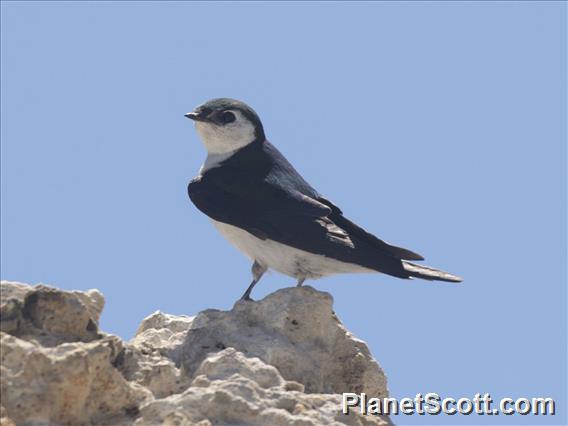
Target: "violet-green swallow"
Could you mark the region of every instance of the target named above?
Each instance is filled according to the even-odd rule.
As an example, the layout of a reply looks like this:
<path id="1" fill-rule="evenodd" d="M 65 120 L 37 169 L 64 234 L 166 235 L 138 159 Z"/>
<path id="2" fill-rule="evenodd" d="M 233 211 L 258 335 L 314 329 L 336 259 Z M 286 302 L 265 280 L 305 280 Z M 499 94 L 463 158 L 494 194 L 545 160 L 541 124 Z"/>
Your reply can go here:
<path id="1" fill-rule="evenodd" d="M 197 176 L 188 184 L 188 194 L 195 206 L 209 217 L 222 235 L 253 261 L 252 271 L 253 279 L 241 299 L 249 301 L 252 289 L 266 271 L 271 269 L 296 279 L 299 286 L 307 279 L 315 279 L 334 274 L 369 272 L 379 272 L 405 279 L 414 278 L 452 282 L 461 282 L 461 277 L 439 270 L 409 262 L 423 260 L 422 256 L 410 250 L 388 244 L 346 218 L 338 207 L 311 187 L 279 151 L 266 138 L 262 123 L 254 110 L 241 101 L 225 98 L 210 100 L 184 116 L 195 121 L 196 129 L 207 151 L 207 157 Z"/>

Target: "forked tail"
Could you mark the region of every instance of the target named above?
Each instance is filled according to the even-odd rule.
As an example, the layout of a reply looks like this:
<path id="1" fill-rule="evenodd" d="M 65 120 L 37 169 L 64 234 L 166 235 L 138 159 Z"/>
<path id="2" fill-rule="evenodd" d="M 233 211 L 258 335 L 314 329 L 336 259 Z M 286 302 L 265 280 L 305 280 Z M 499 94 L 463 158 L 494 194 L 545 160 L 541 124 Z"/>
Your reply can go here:
<path id="1" fill-rule="evenodd" d="M 406 272 L 412 277 L 428 280 L 433 280 L 451 282 L 461 282 L 462 278 L 444 271 L 429 267 L 420 265 L 404 260 L 402 260 L 403 267 Z"/>

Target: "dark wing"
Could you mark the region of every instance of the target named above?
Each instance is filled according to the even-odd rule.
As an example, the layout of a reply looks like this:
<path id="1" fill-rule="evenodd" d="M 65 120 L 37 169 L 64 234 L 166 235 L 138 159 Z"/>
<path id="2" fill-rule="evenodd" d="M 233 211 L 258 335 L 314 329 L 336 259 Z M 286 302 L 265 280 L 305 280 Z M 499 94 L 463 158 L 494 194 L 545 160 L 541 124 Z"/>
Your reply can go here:
<path id="1" fill-rule="evenodd" d="M 318 200 L 298 192 L 262 181 L 250 181 L 240 176 L 228 176 L 218 169 L 213 169 L 202 176 L 193 180 L 188 187 L 189 197 L 200 210 L 212 219 L 239 227 L 262 239 L 270 239 L 309 252 L 356 264 L 403 278 L 408 278 L 408 274 L 402 266 L 400 258 L 393 256 L 392 247 L 382 241 L 383 247 L 392 248 L 384 251 L 381 245 L 370 243 L 370 237 L 366 237 L 362 230 L 334 211 L 336 207 L 324 199 Z M 331 217 L 335 216 L 344 224 L 356 231 L 354 235 Z M 415 259 L 416 255 L 406 257 Z"/>
<path id="2" fill-rule="evenodd" d="M 343 214 L 341 210 L 331 202 L 323 197 L 319 196 L 317 200 L 331 209 L 331 213 L 329 217 L 334 223 L 346 231 L 351 236 L 356 238 L 381 251 L 399 259 L 412 260 L 424 260 L 424 258 L 420 255 L 407 249 L 391 245 L 373 235 L 343 216 Z"/>
<path id="3" fill-rule="evenodd" d="M 297 230 L 296 226 L 314 223 L 318 220 L 324 220 L 331 212 L 330 208 L 312 198 L 304 195 L 297 191 L 286 191 L 278 187 L 265 182 L 253 182 L 229 176 L 223 178 L 212 172 L 191 181 L 188 186 L 188 195 L 196 207 L 212 219 L 239 227 L 262 239 L 268 238 L 277 241 L 281 241 L 284 235 Z M 325 233 L 325 229 L 321 229 L 321 233 Z"/>
<path id="4" fill-rule="evenodd" d="M 212 219 L 242 228 L 258 238 L 269 239 L 317 254 L 325 254 L 333 256 L 334 249 L 353 246 L 348 234 L 336 225 L 327 217 L 331 212 L 331 208 L 314 199 L 294 190 L 285 190 L 277 186 L 264 182 L 211 178 L 207 174 L 191 181 L 188 187 L 188 193 L 195 206 Z"/>

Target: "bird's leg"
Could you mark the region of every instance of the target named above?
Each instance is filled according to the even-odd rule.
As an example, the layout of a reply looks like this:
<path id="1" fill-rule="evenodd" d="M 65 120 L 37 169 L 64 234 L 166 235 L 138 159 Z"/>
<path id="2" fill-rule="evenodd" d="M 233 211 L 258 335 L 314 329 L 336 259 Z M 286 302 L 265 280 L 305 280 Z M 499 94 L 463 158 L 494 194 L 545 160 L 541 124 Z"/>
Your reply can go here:
<path id="1" fill-rule="evenodd" d="M 252 266 L 251 271 L 252 269 L 253 280 L 245 292 L 242 296 L 240 300 L 251 301 L 250 295 L 254 287 L 258 282 L 267 269 L 266 267 L 261 265 L 255 260 Z"/>
<path id="2" fill-rule="evenodd" d="M 297 287 L 301 287 L 303 284 L 306 278 L 307 277 L 301 277 L 303 278 L 299 278 L 297 283 Z"/>

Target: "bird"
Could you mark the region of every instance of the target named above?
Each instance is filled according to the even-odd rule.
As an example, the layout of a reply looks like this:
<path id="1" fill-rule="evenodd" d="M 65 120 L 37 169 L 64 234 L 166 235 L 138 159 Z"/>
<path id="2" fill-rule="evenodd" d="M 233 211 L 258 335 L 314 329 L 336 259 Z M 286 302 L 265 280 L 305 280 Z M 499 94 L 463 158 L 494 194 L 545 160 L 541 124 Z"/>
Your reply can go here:
<path id="1" fill-rule="evenodd" d="M 317 279 L 335 274 L 356 273 L 381 273 L 404 279 L 416 278 L 457 283 L 463 281 L 459 276 L 437 269 L 412 262 L 425 260 L 422 256 L 410 250 L 392 245 L 380 239 L 344 216 L 341 209 L 314 189 L 266 137 L 263 125 L 257 113 L 244 102 L 229 98 L 215 98 L 198 106 L 184 116 L 194 121 L 196 130 L 207 151 L 207 156 L 198 173 L 188 184 L 188 195 L 193 204 L 212 221 L 216 229 L 233 245 L 252 260 L 252 280 L 240 300 L 250 301 L 252 290 L 267 270 L 274 270 L 295 279 L 299 287 L 308 279 Z"/>

